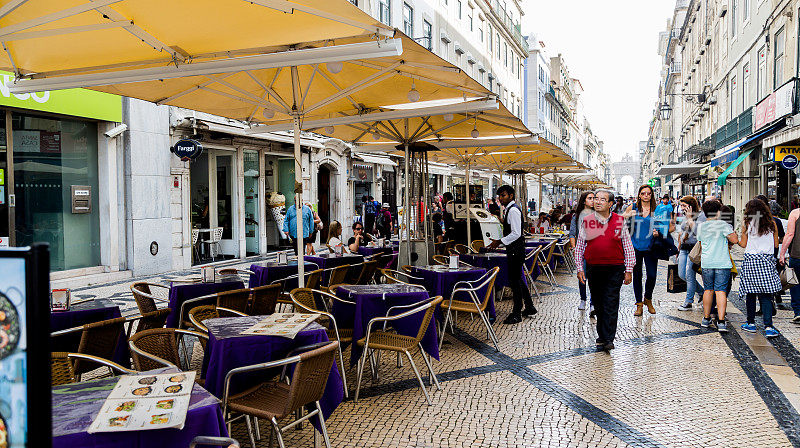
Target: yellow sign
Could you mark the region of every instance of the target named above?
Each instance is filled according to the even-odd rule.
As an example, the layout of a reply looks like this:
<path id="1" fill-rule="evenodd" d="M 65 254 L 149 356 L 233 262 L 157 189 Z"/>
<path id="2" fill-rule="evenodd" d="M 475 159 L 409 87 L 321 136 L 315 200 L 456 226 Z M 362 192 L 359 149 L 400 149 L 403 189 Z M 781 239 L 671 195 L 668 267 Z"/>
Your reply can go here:
<path id="1" fill-rule="evenodd" d="M 778 146 L 774 148 L 774 162 L 781 162 L 785 156 L 789 155 L 793 155 L 800 158 L 800 146 Z"/>

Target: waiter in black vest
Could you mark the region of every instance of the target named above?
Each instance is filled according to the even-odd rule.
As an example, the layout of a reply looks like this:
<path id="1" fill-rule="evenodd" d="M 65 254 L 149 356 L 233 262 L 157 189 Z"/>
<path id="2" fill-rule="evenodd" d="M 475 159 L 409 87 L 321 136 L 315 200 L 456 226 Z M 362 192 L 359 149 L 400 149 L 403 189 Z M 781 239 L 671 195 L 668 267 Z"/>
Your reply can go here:
<path id="1" fill-rule="evenodd" d="M 503 223 L 503 238 L 493 241 L 488 247 L 492 249 L 499 247 L 502 243 L 506 248 L 509 284 L 513 294 L 513 308 L 511 314 L 504 320 L 503 324 L 516 324 L 522 322 L 522 316 L 531 316 L 538 313 L 532 302 L 530 293 L 523 279 L 523 270 L 525 258 L 525 241 L 522 231 L 522 211 L 515 202 L 515 191 L 510 185 L 503 185 L 497 191 L 498 199 L 505 208 L 505 217 Z M 523 311 L 523 302 L 526 307 Z"/>

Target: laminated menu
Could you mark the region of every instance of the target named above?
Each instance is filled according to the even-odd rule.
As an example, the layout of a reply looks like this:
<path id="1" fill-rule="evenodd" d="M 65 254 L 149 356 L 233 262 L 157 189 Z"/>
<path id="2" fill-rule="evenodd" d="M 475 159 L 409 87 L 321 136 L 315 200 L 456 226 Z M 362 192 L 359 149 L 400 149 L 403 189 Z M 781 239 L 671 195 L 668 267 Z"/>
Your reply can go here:
<path id="1" fill-rule="evenodd" d="M 309 324 L 315 321 L 321 314 L 303 313 L 278 313 L 266 316 L 256 324 L 240 334 L 246 335 L 279 336 L 292 339 Z"/>
<path id="2" fill-rule="evenodd" d="M 178 372 L 174 373 L 145 375 L 125 375 L 120 377 L 116 385 L 106 400 L 97 416 L 87 432 L 94 433 L 115 432 L 172 428 L 182 429 L 185 422 L 195 378 L 197 372 Z"/>

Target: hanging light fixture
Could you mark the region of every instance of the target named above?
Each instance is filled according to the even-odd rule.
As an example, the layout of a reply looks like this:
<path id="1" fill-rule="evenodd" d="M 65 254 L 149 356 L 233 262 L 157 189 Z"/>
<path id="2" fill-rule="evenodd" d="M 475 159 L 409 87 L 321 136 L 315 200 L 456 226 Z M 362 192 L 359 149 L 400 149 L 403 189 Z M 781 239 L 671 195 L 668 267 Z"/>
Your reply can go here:
<path id="1" fill-rule="evenodd" d="M 517 154 L 521 154 L 522 151 L 520 147 L 518 145 L 515 150 L 516 155 Z"/>
<path id="2" fill-rule="evenodd" d="M 408 92 L 407 97 L 410 102 L 415 102 L 419 101 L 421 97 L 420 92 L 416 90 L 415 85 L 415 83 L 412 79 L 412 86 L 410 91 Z"/>
<path id="3" fill-rule="evenodd" d="M 477 118 L 475 118 L 474 127 L 472 131 L 471 132 L 471 137 L 474 138 L 478 138 L 479 136 L 480 135 L 478 130 L 477 129 Z"/>
<path id="4" fill-rule="evenodd" d="M 372 132 L 372 136 L 373 140 L 380 140 L 381 137 L 377 130 L 375 130 Z"/>
<path id="5" fill-rule="evenodd" d="M 666 121 L 669 120 L 672 109 L 666 101 L 660 106 L 660 117 L 662 121 Z"/>
<path id="6" fill-rule="evenodd" d="M 337 74 L 341 72 L 343 69 L 343 63 L 340 61 L 334 61 L 326 63 L 326 67 L 329 72 L 333 74 Z"/>
<path id="7" fill-rule="evenodd" d="M 275 112 L 274 110 L 265 108 L 262 112 L 262 116 L 267 119 L 271 119 L 275 116 Z"/>
<path id="8" fill-rule="evenodd" d="M 329 134 L 333 134 L 335 130 L 333 126 L 327 126 L 325 129 L 325 133 Z"/>
<path id="9" fill-rule="evenodd" d="M 449 114 L 449 113 L 443 115 L 443 120 L 447 122 L 448 122 L 452 121 L 454 117 L 453 114 Z"/>

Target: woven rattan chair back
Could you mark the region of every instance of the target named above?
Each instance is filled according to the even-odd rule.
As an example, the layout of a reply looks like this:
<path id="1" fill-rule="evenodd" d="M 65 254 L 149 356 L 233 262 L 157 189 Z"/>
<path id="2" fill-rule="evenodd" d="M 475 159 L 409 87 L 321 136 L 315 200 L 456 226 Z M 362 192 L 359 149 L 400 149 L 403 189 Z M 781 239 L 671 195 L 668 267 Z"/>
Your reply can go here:
<path id="1" fill-rule="evenodd" d="M 282 284 L 272 284 L 253 288 L 252 289 L 252 301 L 247 314 L 252 315 L 272 315 L 275 311 L 278 298 L 282 291 Z"/>
<path id="2" fill-rule="evenodd" d="M 374 281 L 375 274 L 378 268 L 378 260 L 374 260 L 363 263 L 362 271 L 357 284 L 365 285 L 368 284 L 372 284 Z"/>
<path id="3" fill-rule="evenodd" d="M 433 258 L 434 262 L 441 265 L 447 265 L 450 263 L 449 262 L 448 258 L 443 255 L 434 255 Z"/>
<path id="4" fill-rule="evenodd" d="M 458 244 L 454 245 L 454 250 L 460 255 L 464 255 L 469 254 L 470 251 L 468 246 L 464 244 Z"/>
<path id="5" fill-rule="evenodd" d="M 165 360 L 177 366 L 181 366 L 180 358 L 175 330 L 171 328 L 159 328 L 141 331 L 132 336 L 130 340 L 131 344 L 141 351 Z M 135 369 L 141 371 L 150 370 L 164 367 L 164 365 L 140 355 L 132 350 L 131 352 Z"/>
<path id="6" fill-rule="evenodd" d="M 157 307 L 154 299 L 153 299 L 151 290 L 148 284 L 144 282 L 138 282 L 132 284 L 130 288 L 132 292 L 140 313 L 143 314 L 156 311 Z"/>
<path id="7" fill-rule="evenodd" d="M 165 326 L 166 320 L 171 311 L 169 307 L 152 312 L 143 314 L 137 325 L 136 333 L 146 330 L 157 328 L 162 328 Z"/>
<path id="8" fill-rule="evenodd" d="M 53 352 L 51 355 L 51 386 L 56 386 L 71 383 L 75 381 L 75 377 L 72 362 L 69 358 L 67 352 Z"/>
<path id="9" fill-rule="evenodd" d="M 329 375 L 331 371 L 339 343 L 335 340 L 322 347 L 299 354 L 301 360 L 296 364 L 290 385 L 289 395 L 283 415 L 287 415 L 299 409 L 307 404 L 317 402 L 322 398 Z"/>
<path id="10" fill-rule="evenodd" d="M 250 289 L 240 289 L 238 290 L 234 290 L 217 293 L 217 306 L 239 311 L 243 313 L 246 312 L 251 293 Z"/>
<path id="11" fill-rule="evenodd" d="M 112 359 L 120 337 L 124 337 L 124 328 L 125 318 L 121 317 L 84 325 L 78 349 L 78 353 L 91 355 L 107 359 Z M 76 358 L 73 366 L 75 375 L 79 375 L 85 373 L 94 369 L 91 364 Z"/>
<path id="12" fill-rule="evenodd" d="M 422 320 L 421 325 L 416 336 L 415 340 L 414 345 L 417 345 L 422 339 L 427 331 L 429 325 L 435 311 L 444 298 L 441 296 L 435 296 L 429 303 L 430 307 L 426 310 Z"/>
<path id="13" fill-rule="evenodd" d="M 191 321 L 193 326 L 202 332 L 207 333 L 208 329 L 201 323 L 207 319 L 216 318 L 220 317 L 219 313 L 215 305 L 200 305 L 202 306 L 193 307 L 189 312 L 189 320 Z"/>
<path id="14" fill-rule="evenodd" d="M 555 251 L 556 245 L 555 241 L 554 243 L 550 243 L 549 248 L 547 252 L 545 264 L 550 264 Z"/>
<path id="15" fill-rule="evenodd" d="M 332 269 L 329 276 L 328 285 L 334 285 L 339 284 L 346 283 L 346 277 L 349 271 L 350 265 L 344 265 Z"/>
<path id="16" fill-rule="evenodd" d="M 320 310 L 324 311 L 324 309 L 319 307 L 315 298 L 315 295 L 312 289 L 308 288 L 296 288 L 290 292 L 291 297 L 300 304 L 310 310 L 318 311 Z M 299 312 L 308 312 L 305 310 L 299 310 Z"/>
<path id="17" fill-rule="evenodd" d="M 480 253 L 480 249 L 484 247 L 485 247 L 484 241 L 482 239 L 478 240 L 473 240 L 471 244 L 472 251 L 476 253 Z"/>
<path id="18" fill-rule="evenodd" d="M 319 289 L 321 285 L 322 279 L 323 269 L 318 269 L 311 272 L 306 276 L 306 280 L 305 287 L 313 289 Z"/>
<path id="19" fill-rule="evenodd" d="M 492 295 L 494 291 L 494 286 L 498 273 L 500 269 L 499 267 L 495 266 L 487 272 L 487 275 L 491 275 L 491 279 L 486 286 L 486 292 L 483 299 L 481 303 L 481 310 L 485 310 Z"/>
<path id="20" fill-rule="evenodd" d="M 350 265 L 345 276 L 344 283 L 351 284 L 357 284 L 362 272 L 364 263 L 364 262 Z"/>
<path id="21" fill-rule="evenodd" d="M 401 270 L 409 274 L 412 274 L 413 272 L 413 266 L 411 265 L 402 265 L 401 268 Z"/>
<path id="22" fill-rule="evenodd" d="M 391 270 L 390 265 L 394 259 L 394 255 L 389 253 L 383 253 L 376 258 L 377 262 L 377 269 L 389 268 Z"/>

